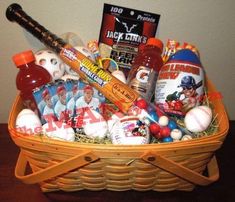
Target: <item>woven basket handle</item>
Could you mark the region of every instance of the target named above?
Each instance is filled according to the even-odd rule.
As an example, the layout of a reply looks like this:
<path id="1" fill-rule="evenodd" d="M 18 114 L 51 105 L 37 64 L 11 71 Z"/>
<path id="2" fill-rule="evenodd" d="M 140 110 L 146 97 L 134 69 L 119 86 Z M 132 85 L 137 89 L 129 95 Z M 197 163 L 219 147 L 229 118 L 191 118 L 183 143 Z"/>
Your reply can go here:
<path id="1" fill-rule="evenodd" d="M 160 168 L 176 175 L 188 181 L 197 185 L 201 185 L 204 186 L 212 183 L 218 180 L 219 178 L 219 170 L 217 162 L 215 155 L 211 158 L 210 162 L 207 165 L 208 173 L 208 177 L 201 175 L 201 174 L 187 168 L 173 161 L 155 153 L 148 152 L 142 156 L 142 159 Z"/>
<path id="2" fill-rule="evenodd" d="M 92 162 L 93 162 L 99 158 L 95 155 L 92 152 L 88 151 L 81 153 L 78 155 L 73 157 L 54 165 L 33 173 L 26 175 L 25 174 L 26 169 L 27 165 L 28 162 L 26 157 L 23 153 L 22 150 L 19 155 L 17 163 L 15 169 L 15 176 L 22 181 L 27 184 L 33 184 L 41 182 L 60 175 L 70 171 L 86 165 Z"/>

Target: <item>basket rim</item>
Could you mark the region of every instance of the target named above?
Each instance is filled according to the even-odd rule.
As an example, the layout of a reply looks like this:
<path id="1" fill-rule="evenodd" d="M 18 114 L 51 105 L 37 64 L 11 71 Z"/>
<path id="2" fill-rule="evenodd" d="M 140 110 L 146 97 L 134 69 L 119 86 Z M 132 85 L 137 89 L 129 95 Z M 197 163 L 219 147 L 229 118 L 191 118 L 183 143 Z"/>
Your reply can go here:
<path id="1" fill-rule="evenodd" d="M 92 151 L 97 155 L 103 158 L 117 157 L 124 158 L 138 158 L 146 152 L 153 151 L 159 154 L 169 155 L 179 155 L 186 154 L 186 155 L 198 153 L 213 152 L 218 149 L 222 146 L 222 142 L 217 140 L 211 141 L 201 142 L 203 141 L 191 143 L 188 141 L 183 144 L 159 144 L 137 145 L 116 145 L 108 144 L 110 145 L 94 144 L 78 144 L 75 142 L 71 142 L 73 143 L 49 139 L 48 138 L 49 142 L 42 141 L 41 139 L 32 137 L 25 138 L 19 137 L 14 140 L 15 144 L 19 146 L 21 149 L 34 152 L 42 152 L 46 154 L 47 152 L 56 154 L 65 155 L 76 155 L 81 152 L 88 151 Z"/>
<path id="2" fill-rule="evenodd" d="M 128 149 L 138 149 L 142 150 L 147 149 L 149 150 L 154 149 L 160 149 L 163 147 L 171 148 L 175 148 L 182 147 L 186 145 L 190 145 L 193 146 L 199 144 L 204 145 L 213 141 L 218 141 L 223 142 L 223 140 L 226 136 L 228 132 L 229 128 L 229 124 L 228 117 L 222 102 L 223 101 L 218 99 L 213 102 L 214 105 L 217 106 L 216 110 L 219 110 L 220 116 L 220 123 L 218 131 L 215 134 L 211 135 L 184 141 L 165 143 L 148 144 L 140 145 L 124 145 L 102 144 L 81 143 L 79 142 L 69 142 L 51 139 L 45 137 L 41 137 L 31 136 L 21 133 L 17 132 L 14 126 L 16 116 L 17 112 L 16 113 L 17 106 L 21 100 L 18 94 L 14 102 L 9 116 L 8 123 L 8 128 L 11 137 L 16 144 L 21 147 L 24 142 L 33 143 L 33 142 L 42 144 L 48 142 L 54 145 L 68 147 L 77 148 L 81 148 L 98 149 L 105 148 L 113 150 L 117 150 L 121 151 L 123 149 L 127 150 Z M 210 80 L 207 80 L 207 86 L 209 87 L 209 91 L 216 92 L 216 90 Z"/>

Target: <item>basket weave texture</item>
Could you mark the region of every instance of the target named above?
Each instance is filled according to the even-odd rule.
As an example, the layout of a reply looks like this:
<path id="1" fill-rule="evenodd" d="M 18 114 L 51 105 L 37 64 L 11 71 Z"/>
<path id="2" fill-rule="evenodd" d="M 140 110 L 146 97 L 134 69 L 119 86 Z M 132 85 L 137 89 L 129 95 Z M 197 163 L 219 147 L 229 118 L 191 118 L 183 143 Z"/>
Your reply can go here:
<path id="1" fill-rule="evenodd" d="M 219 172 L 217 162 L 215 156 L 215 151 L 220 148 L 228 132 L 229 127 L 227 114 L 221 99 L 213 99 L 213 105 L 215 112 L 218 116 L 219 124 L 219 128 L 217 133 L 192 140 L 169 143 L 130 146 L 114 145 L 87 144 L 75 142 L 64 142 L 43 137 L 30 136 L 20 133 L 15 130 L 15 122 L 17 115 L 22 110 L 22 102 L 18 95 L 12 108 L 9 118 L 8 128 L 12 139 L 21 151 L 15 169 L 15 176 L 24 183 L 30 184 L 39 183 L 43 192 L 48 192 L 61 190 L 66 191 L 75 191 L 84 189 L 97 191 L 105 189 L 116 191 L 134 190 L 143 191 L 151 190 L 163 192 L 176 190 L 191 191 L 197 185 L 205 186 L 219 179 Z M 210 94 L 217 91 L 209 80 L 207 84 Z M 29 163 L 32 173 L 26 175 L 26 168 Z M 205 176 L 205 170 L 208 170 Z"/>

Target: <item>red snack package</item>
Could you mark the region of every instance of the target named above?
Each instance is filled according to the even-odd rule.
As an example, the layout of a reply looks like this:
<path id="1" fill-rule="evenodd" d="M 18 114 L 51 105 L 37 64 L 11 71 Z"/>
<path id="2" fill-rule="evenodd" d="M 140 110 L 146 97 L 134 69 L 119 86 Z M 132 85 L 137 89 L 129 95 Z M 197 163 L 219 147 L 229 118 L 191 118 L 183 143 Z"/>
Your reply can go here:
<path id="1" fill-rule="evenodd" d="M 100 49 L 104 48 L 105 49 L 109 50 L 105 57 L 109 57 L 113 59 L 118 63 L 120 70 L 124 71 L 126 77 L 131 67 L 132 61 L 138 51 L 142 46 L 146 44 L 148 38 L 155 37 L 156 32 L 160 17 L 160 15 L 142 11 L 108 4 L 104 4 L 103 15 L 102 23 L 99 37 Z M 101 52 L 105 52 L 102 49 Z"/>

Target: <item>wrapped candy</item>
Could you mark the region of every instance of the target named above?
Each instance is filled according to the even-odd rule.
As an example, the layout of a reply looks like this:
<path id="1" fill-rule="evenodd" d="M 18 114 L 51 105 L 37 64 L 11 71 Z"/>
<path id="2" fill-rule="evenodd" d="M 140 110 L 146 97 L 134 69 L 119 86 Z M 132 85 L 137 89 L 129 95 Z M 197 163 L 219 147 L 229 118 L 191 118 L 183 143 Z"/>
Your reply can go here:
<path id="1" fill-rule="evenodd" d="M 175 40 L 168 39 L 165 49 L 162 56 L 163 61 L 165 64 L 170 57 L 172 55 L 178 50 L 180 43 Z"/>

